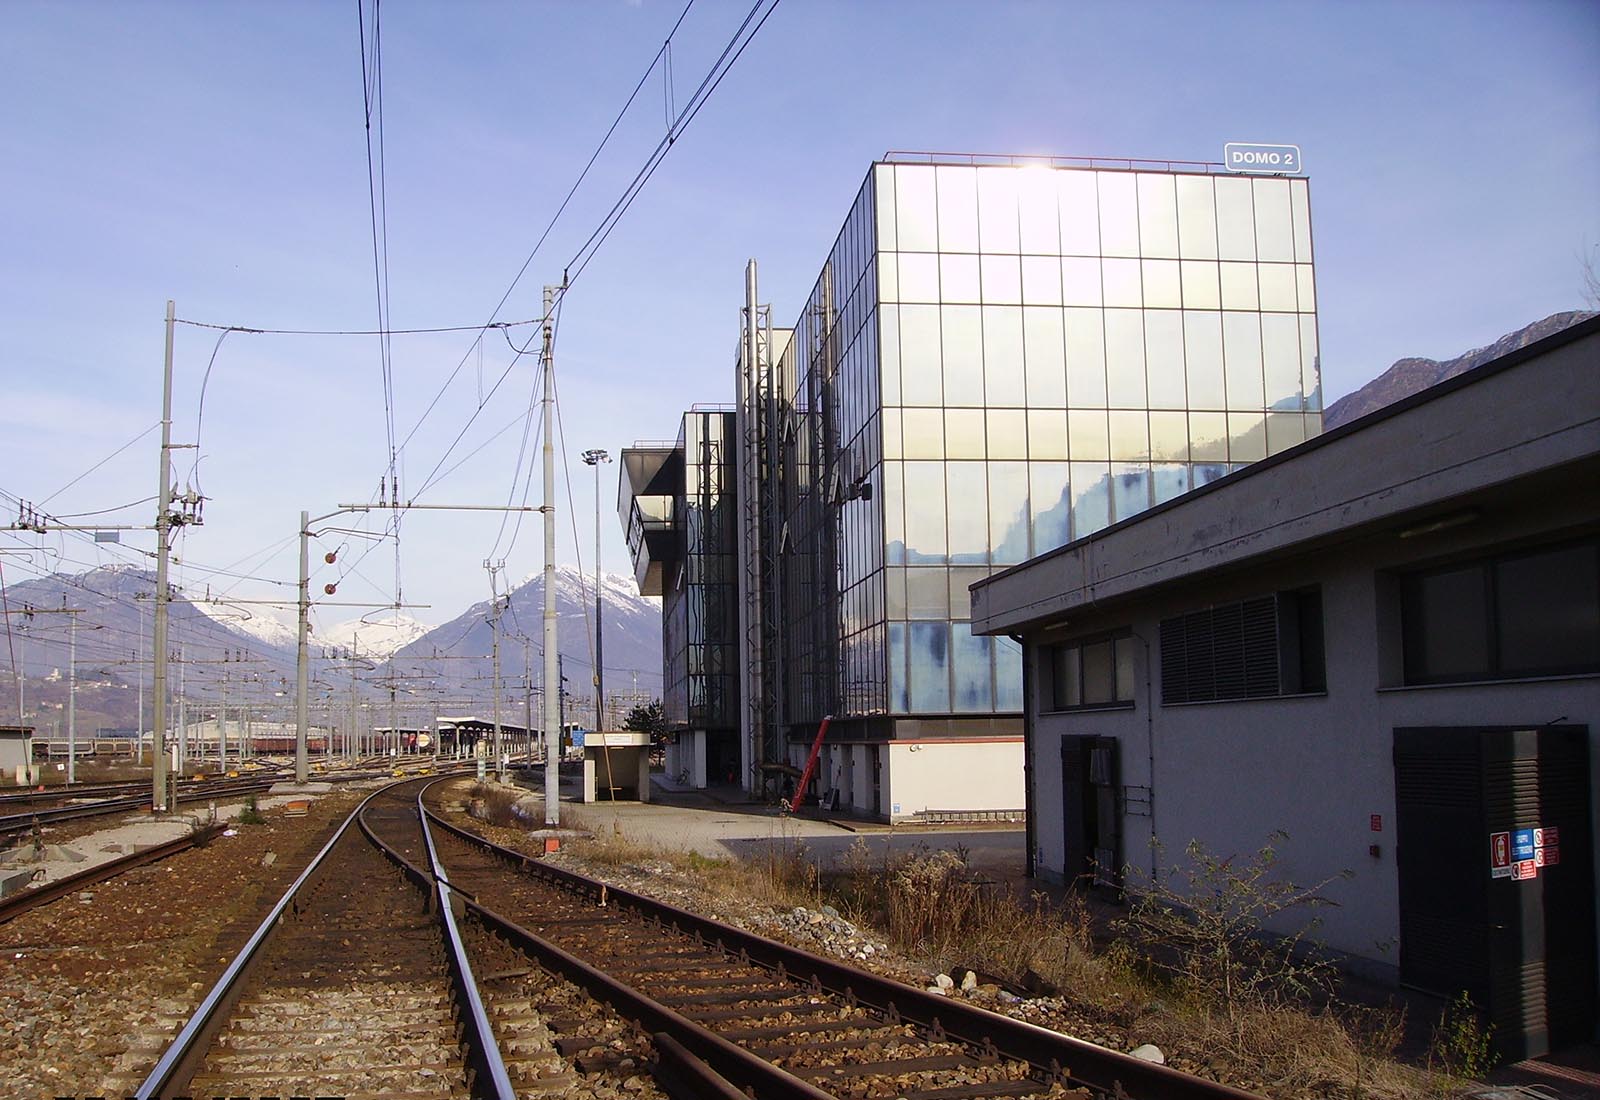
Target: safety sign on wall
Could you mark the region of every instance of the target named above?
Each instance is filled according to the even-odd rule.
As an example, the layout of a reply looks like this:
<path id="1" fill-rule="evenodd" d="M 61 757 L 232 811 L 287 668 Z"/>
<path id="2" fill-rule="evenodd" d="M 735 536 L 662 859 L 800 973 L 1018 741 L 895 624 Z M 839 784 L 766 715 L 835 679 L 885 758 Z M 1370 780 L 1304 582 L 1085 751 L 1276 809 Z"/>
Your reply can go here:
<path id="1" fill-rule="evenodd" d="M 1490 833 L 1490 866 L 1492 879 L 1508 878 L 1518 881 L 1536 880 L 1540 868 L 1559 865 L 1559 830 L 1555 827 L 1537 827 Z"/>

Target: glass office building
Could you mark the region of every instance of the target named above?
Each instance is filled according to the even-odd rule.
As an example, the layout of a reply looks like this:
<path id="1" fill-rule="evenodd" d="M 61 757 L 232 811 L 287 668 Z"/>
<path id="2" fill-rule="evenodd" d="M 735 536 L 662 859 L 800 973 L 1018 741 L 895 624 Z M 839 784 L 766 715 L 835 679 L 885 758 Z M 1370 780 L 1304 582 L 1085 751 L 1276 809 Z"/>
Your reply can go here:
<path id="1" fill-rule="evenodd" d="M 774 564 L 763 691 L 774 695 L 778 739 L 807 740 L 824 714 L 835 718 L 829 741 L 1021 737 L 1022 672 L 1015 643 L 971 634 L 967 586 L 986 575 L 1098 530 L 1321 432 L 1321 412 L 1307 180 L 1225 174 L 1220 165 L 902 156 L 872 165 L 771 377 L 777 409 L 769 429 L 742 454 L 763 467 L 763 552 Z"/>
<path id="2" fill-rule="evenodd" d="M 954 716 L 1018 713 L 1022 707 L 1019 654 L 1012 642 L 971 636 L 966 588 L 978 578 L 1107 526 L 1321 431 L 1307 181 L 1120 167 L 898 162 L 874 164 L 802 316 L 783 362 L 785 510 L 793 551 L 784 589 L 794 643 L 786 722 L 811 724 L 823 714 Z"/>
<path id="3" fill-rule="evenodd" d="M 733 461 L 734 415 L 727 407 L 697 406 L 683 416 L 678 437 L 673 444 L 638 444 L 623 451 L 622 509 L 642 595 L 661 596 L 663 621 L 663 707 L 670 729 L 700 731 L 699 763 L 679 766 L 700 769 L 720 781 L 739 771 L 738 726 L 735 493 Z"/>

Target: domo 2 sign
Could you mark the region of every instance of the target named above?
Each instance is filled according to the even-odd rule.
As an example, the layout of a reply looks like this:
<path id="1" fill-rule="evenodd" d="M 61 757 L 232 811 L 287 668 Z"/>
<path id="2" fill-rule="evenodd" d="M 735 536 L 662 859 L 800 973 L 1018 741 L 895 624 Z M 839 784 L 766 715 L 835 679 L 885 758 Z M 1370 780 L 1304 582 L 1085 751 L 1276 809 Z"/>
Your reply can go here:
<path id="1" fill-rule="evenodd" d="M 1227 171 L 1246 174 L 1281 175 L 1299 175 L 1304 173 L 1303 163 L 1299 147 L 1294 145 L 1226 143 L 1224 153 L 1224 163 Z"/>

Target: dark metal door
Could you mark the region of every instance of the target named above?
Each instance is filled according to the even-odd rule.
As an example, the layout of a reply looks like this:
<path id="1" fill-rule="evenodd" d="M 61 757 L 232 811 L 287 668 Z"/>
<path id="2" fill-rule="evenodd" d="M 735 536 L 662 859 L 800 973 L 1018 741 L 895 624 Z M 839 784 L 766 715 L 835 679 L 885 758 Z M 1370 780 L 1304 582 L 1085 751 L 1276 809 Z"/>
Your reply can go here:
<path id="1" fill-rule="evenodd" d="M 1505 727 L 1404 728 L 1395 730 L 1397 858 L 1401 932 L 1401 982 L 1450 998 L 1463 990 L 1491 1015 L 1496 1045 L 1507 1058 L 1535 1056 L 1591 1036 L 1595 1022 L 1595 936 L 1587 729 L 1571 725 L 1520 729 Z M 1515 850 L 1520 830 L 1537 830 L 1549 842 L 1523 854 Z"/>
<path id="2" fill-rule="evenodd" d="M 1063 814 L 1064 878 L 1070 883 L 1076 882 L 1121 889 L 1122 879 L 1119 742 L 1115 737 L 1091 736 L 1063 736 L 1061 747 Z"/>

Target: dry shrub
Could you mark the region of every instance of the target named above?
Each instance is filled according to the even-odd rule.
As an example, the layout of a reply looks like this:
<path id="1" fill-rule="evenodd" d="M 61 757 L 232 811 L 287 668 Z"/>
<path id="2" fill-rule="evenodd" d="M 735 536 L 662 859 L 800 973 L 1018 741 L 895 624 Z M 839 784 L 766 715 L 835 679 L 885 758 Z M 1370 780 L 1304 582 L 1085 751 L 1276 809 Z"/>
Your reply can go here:
<path id="1" fill-rule="evenodd" d="M 489 783 L 474 783 L 471 789 L 468 810 L 471 816 L 492 825 L 517 829 L 528 829 L 533 823 L 519 804 L 520 800 L 525 796 L 524 792 Z"/>

